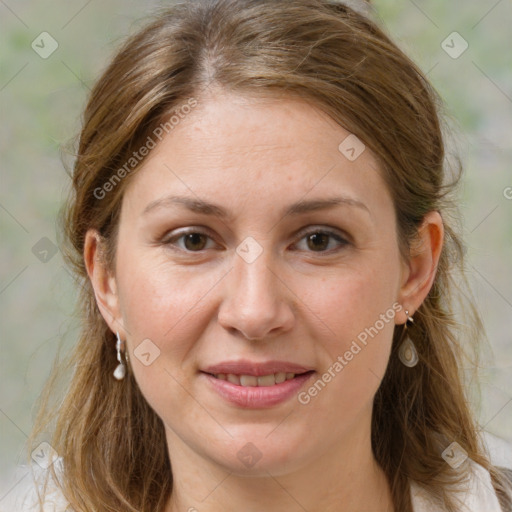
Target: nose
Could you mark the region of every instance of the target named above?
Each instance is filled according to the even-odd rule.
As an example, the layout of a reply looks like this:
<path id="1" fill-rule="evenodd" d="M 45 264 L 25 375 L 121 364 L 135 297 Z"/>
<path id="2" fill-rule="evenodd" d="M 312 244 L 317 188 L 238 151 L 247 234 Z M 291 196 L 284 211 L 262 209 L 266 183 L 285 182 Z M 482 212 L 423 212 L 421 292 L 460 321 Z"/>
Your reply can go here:
<path id="1" fill-rule="evenodd" d="M 293 295 L 270 266 L 271 262 L 269 257 L 265 256 L 270 252 L 266 250 L 255 260 L 249 263 L 237 254 L 234 255 L 234 265 L 227 279 L 224 299 L 219 307 L 218 320 L 223 327 L 234 334 L 240 334 L 250 340 L 264 339 L 284 333 L 292 328 L 295 318 L 293 304 Z"/>

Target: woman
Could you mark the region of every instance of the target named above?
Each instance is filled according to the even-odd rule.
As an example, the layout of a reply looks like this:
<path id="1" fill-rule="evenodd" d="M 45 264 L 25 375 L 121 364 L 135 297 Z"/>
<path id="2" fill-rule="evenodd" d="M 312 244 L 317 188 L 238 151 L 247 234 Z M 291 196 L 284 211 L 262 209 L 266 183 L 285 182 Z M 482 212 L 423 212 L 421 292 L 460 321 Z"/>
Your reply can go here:
<path id="1" fill-rule="evenodd" d="M 463 270 L 461 242 L 449 221 L 449 197 L 458 180 L 446 169 L 437 95 L 417 68 L 367 16 L 345 5 L 324 0 L 202 0 L 174 5 L 124 45 L 94 88 L 87 106 L 73 176 L 73 191 L 62 215 L 66 253 L 81 285 L 82 334 L 71 359 L 73 377 L 56 419 L 49 470 L 57 498 L 74 510 L 153 512 L 244 510 L 257 511 L 497 511 L 511 509 L 505 474 L 491 464 L 481 444 L 457 366 L 464 356 L 454 315 L 458 270 Z M 46 427 L 52 413 L 43 406 L 33 438 Z"/>

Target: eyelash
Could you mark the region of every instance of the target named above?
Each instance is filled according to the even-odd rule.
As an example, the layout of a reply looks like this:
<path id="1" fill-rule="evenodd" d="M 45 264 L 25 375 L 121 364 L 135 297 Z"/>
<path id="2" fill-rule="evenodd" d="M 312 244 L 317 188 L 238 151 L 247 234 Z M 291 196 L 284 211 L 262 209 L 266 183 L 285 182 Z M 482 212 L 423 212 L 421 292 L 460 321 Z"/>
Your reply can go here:
<path id="1" fill-rule="evenodd" d="M 299 232 L 297 236 L 300 236 L 299 241 L 303 240 L 309 236 L 315 234 L 319 234 L 326 235 L 338 242 L 338 246 L 336 248 L 319 251 L 307 250 L 306 252 L 329 255 L 337 251 L 350 244 L 348 240 L 337 232 L 325 229 L 316 228 L 305 231 Z M 212 237 L 206 232 L 197 228 L 192 228 L 175 235 L 169 238 L 163 238 L 161 242 L 165 245 L 171 247 L 175 250 L 184 252 L 188 254 L 193 254 L 195 253 L 200 254 L 208 249 L 207 248 L 196 251 L 192 251 L 182 247 L 178 247 L 173 243 L 190 234 L 197 234 L 205 236 L 212 240 Z M 328 246 L 330 241 L 329 239 Z"/>

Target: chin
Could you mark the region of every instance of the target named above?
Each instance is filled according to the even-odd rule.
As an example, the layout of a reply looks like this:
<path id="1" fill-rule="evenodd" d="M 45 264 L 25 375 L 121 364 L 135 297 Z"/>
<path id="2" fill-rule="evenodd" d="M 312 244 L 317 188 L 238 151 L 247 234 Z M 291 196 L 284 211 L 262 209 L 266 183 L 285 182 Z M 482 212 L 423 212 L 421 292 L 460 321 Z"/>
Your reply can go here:
<path id="1" fill-rule="evenodd" d="M 307 458 L 305 442 L 308 438 L 306 434 L 301 440 L 293 441 L 283 428 L 283 435 L 279 436 L 270 429 L 265 429 L 262 433 L 262 428 L 258 426 L 256 434 L 254 428 L 244 436 L 241 432 L 232 439 L 230 444 L 220 447 L 216 453 L 211 453 L 211 445 L 207 448 L 212 459 L 226 470 L 240 476 L 263 477 L 283 475 L 297 469 L 305 463 L 304 459 Z"/>

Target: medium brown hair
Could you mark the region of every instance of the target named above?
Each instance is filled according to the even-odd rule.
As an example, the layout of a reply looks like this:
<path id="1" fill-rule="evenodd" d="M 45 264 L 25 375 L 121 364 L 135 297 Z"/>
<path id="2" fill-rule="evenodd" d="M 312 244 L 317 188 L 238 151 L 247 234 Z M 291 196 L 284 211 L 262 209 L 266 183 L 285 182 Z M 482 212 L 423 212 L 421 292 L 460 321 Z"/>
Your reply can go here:
<path id="1" fill-rule="evenodd" d="M 179 3 L 165 10 L 123 45 L 92 90 L 85 112 L 72 177 L 72 191 L 61 213 L 62 251 L 81 288 L 77 310 L 82 331 L 67 366 L 73 373 L 62 401 L 57 404 L 51 444 L 62 458 L 64 471 L 60 478 L 65 496 L 76 511 L 149 512 L 162 511 L 172 491 L 172 477 L 162 422 L 143 397 L 131 371 L 120 384 L 111 377 L 116 364 L 115 337 L 100 314 L 84 262 L 83 254 L 86 231 L 94 228 L 101 234 L 105 263 L 115 272 L 116 236 L 123 192 L 141 164 L 128 171 L 101 199 L 96 192 L 117 173 L 163 122 L 192 97 L 201 102 L 210 86 L 242 95 L 294 96 L 315 105 L 362 141 L 375 154 L 394 203 L 402 256 L 407 258 L 422 218 L 430 211 L 441 211 L 445 225 L 445 240 L 433 287 L 418 311 L 410 335 L 419 353 L 419 364 L 412 369 L 402 365 L 397 356 L 397 347 L 403 328 L 396 326 L 389 365 L 373 402 L 372 441 L 374 456 L 387 475 L 396 511 L 411 512 L 410 479 L 424 487 L 451 511 L 457 510 L 449 495 L 465 474 L 448 466 L 440 454 L 453 440 L 466 450 L 471 459 L 489 470 L 503 504 L 508 503 L 501 473 L 490 464 L 481 445 L 468 401 L 461 366 L 467 365 L 455 316 L 454 300 L 461 295 L 456 278 L 464 268 L 462 244 L 451 223 L 449 198 L 458 181 L 458 172 L 448 172 L 439 113 L 441 101 L 420 70 L 369 18 L 340 3 L 323 0 L 198 0 Z M 31 440 L 47 429 L 53 414 L 49 399 L 56 395 L 57 371 L 47 385 Z M 470 303 L 474 327 L 469 333 L 475 345 L 479 342 L 481 325 Z"/>

